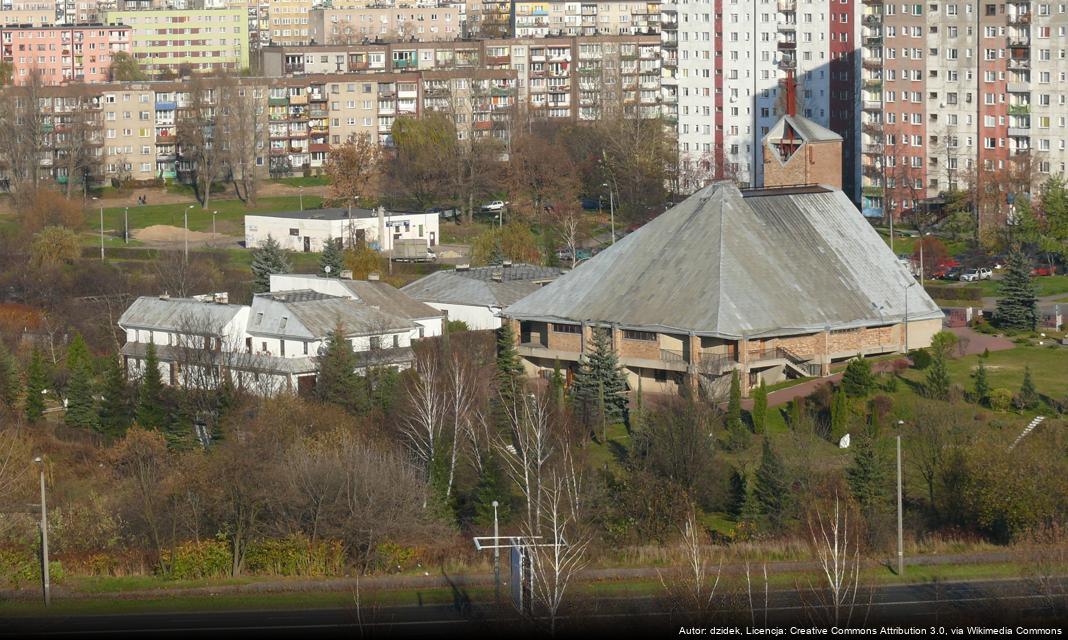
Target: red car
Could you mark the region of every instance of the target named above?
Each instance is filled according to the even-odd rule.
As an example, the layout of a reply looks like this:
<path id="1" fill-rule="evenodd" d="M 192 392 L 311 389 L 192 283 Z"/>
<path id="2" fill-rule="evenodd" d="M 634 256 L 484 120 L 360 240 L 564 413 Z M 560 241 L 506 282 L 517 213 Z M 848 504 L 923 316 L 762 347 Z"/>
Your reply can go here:
<path id="1" fill-rule="evenodd" d="M 945 278 L 950 271 L 959 268 L 960 264 L 957 260 L 950 258 L 938 264 L 931 272 L 931 276 L 935 278 Z"/>
<path id="2" fill-rule="evenodd" d="M 1032 269 L 1031 274 L 1033 276 L 1050 276 L 1055 275 L 1056 270 L 1056 266 L 1045 265 L 1041 265 L 1043 266 L 1038 266 Z"/>

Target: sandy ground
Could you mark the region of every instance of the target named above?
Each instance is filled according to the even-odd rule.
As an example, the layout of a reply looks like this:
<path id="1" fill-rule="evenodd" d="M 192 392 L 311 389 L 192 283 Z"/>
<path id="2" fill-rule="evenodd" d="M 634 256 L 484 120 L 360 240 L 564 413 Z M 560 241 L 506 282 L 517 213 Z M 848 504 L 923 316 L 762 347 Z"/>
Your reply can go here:
<path id="1" fill-rule="evenodd" d="M 132 237 L 137 240 L 145 242 L 183 242 L 187 237 L 190 242 L 201 242 L 211 240 L 214 234 L 208 232 L 188 231 L 188 236 L 186 236 L 185 228 L 168 225 L 154 225 L 144 228 L 135 230 L 131 232 Z"/>

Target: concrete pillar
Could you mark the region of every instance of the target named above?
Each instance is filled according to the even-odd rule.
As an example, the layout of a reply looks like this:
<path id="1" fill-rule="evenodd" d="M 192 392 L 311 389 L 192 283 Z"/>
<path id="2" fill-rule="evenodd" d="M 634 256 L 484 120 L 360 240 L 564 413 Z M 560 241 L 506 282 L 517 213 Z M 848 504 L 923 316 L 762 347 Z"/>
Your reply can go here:
<path id="1" fill-rule="evenodd" d="M 740 365 L 739 372 L 739 379 L 741 394 L 743 398 L 748 398 L 750 394 L 750 386 L 748 382 L 749 378 L 749 343 L 747 338 L 742 338 L 738 344 L 738 356 Z"/>
<path id="2" fill-rule="evenodd" d="M 585 321 L 582 321 L 580 327 L 580 356 L 586 352 L 588 342 L 590 338 L 589 327 Z"/>
<path id="3" fill-rule="evenodd" d="M 612 347 L 617 356 L 621 356 L 622 338 L 622 330 L 619 329 L 617 324 L 613 324 L 611 327 L 611 331 Z"/>
<path id="4" fill-rule="evenodd" d="M 816 352 L 820 354 L 821 376 L 829 376 L 831 372 L 830 369 L 831 359 L 829 343 L 830 337 L 830 330 L 825 330 L 819 334 L 817 339 Z"/>
<path id="5" fill-rule="evenodd" d="M 690 332 L 687 339 L 688 343 L 688 354 L 687 381 L 692 391 L 698 388 L 700 360 L 700 338 Z"/>

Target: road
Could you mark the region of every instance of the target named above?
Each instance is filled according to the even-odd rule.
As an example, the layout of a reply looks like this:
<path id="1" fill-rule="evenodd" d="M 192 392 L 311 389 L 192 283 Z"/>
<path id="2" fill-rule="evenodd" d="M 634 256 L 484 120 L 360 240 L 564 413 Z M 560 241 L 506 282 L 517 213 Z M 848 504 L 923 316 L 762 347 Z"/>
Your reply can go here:
<path id="1" fill-rule="evenodd" d="M 532 630 L 530 624 L 520 619 L 508 603 L 499 608 L 487 603 L 472 603 L 458 587 L 452 604 L 338 608 L 285 611 L 252 611 L 60 616 L 0 620 L 0 637 L 124 637 L 139 636 L 172 637 L 210 634 L 228 637 L 346 636 L 421 637 L 521 636 Z M 837 627 L 871 627 L 886 624 L 923 627 L 984 624 L 989 625 L 1062 626 L 1067 604 L 1068 579 L 1060 579 L 1044 594 L 1032 582 L 1021 580 L 970 581 L 881 586 L 870 591 L 861 589 L 854 606 L 840 609 Z M 562 634 L 589 637 L 595 632 L 626 630 L 631 635 L 659 637 L 676 636 L 680 625 L 732 624 L 745 626 L 834 626 L 833 612 L 806 586 L 794 590 L 770 591 L 765 608 L 763 592 L 754 593 L 754 610 L 750 613 L 747 594 L 737 594 L 706 617 L 692 612 L 674 611 L 667 600 L 658 597 L 636 596 L 582 600 L 558 621 Z"/>

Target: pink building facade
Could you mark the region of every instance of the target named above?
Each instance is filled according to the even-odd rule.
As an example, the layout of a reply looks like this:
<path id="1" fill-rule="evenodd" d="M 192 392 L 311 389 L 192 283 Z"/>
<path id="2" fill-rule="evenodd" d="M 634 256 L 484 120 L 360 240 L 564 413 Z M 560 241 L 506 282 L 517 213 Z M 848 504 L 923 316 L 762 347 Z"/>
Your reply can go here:
<path id="1" fill-rule="evenodd" d="M 113 53 L 131 51 L 131 28 L 120 25 L 82 24 L 57 26 L 0 26 L 0 60 L 11 65 L 14 84 L 25 84 L 35 69 L 39 71 L 44 85 L 60 85 L 75 82 L 104 82 L 108 80 Z"/>

